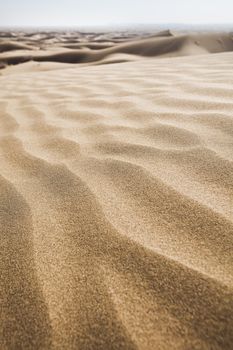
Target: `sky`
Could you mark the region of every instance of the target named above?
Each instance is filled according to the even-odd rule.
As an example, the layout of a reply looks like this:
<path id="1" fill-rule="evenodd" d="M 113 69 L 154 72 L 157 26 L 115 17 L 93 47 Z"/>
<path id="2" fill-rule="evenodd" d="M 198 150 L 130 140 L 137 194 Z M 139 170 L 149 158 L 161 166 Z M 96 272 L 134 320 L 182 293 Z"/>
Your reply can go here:
<path id="1" fill-rule="evenodd" d="M 0 0 L 0 26 L 75 26 L 131 24 L 150 24 L 173 23 L 200 24 L 209 23 L 225 23 L 229 24 L 233 22 L 233 0 L 35 0 Z"/>

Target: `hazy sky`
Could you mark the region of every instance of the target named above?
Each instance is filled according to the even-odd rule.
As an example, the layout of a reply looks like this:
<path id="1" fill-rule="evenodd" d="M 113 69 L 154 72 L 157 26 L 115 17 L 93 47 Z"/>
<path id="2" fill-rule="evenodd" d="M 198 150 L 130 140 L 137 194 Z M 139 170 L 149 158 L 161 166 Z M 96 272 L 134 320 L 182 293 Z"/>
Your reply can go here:
<path id="1" fill-rule="evenodd" d="M 233 23 L 233 0 L 117 0 L 25 0 L 0 0 L 0 26 L 9 25 L 51 26 L 58 25 L 62 26 L 83 25 L 103 25 L 137 23 L 148 23 L 152 24 L 161 23 Z"/>

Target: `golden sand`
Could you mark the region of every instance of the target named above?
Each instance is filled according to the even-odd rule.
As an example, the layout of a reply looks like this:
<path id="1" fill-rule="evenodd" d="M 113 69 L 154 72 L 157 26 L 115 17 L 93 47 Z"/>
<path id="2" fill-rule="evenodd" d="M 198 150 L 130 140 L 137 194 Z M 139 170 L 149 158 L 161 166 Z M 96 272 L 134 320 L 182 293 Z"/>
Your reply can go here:
<path id="1" fill-rule="evenodd" d="M 106 55 L 96 64 L 73 65 L 55 62 L 28 62 L 1 69 L 0 84 L 0 252 L 0 349 L 7 349 L 184 349 L 231 349 L 233 345 L 233 117 L 233 52 L 209 53 L 203 43 L 200 51 L 178 49 L 175 55 L 187 57 L 146 57 L 131 49 L 135 42 L 115 44 L 113 40 L 107 44 L 113 48 L 100 48 L 97 53 L 121 46 L 120 55 L 112 61 L 124 60 L 129 62 L 99 65 L 100 61 L 113 56 Z M 7 64 L 5 57 L 16 57 L 16 47 L 13 51 L 1 53 L 0 59 Z M 83 49 L 91 55 L 96 55 L 92 48 Z M 171 40 L 170 36 L 164 39 L 149 38 L 144 40 Z M 128 52 L 122 51 L 122 46 L 132 47 Z"/>

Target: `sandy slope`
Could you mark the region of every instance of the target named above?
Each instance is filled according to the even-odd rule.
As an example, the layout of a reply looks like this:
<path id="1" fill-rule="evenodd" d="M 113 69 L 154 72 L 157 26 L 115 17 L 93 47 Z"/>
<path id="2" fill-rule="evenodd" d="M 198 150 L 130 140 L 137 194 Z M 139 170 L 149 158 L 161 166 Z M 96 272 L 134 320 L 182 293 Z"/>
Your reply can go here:
<path id="1" fill-rule="evenodd" d="M 233 52 L 189 57 L 156 59 L 148 58 L 135 62 L 85 67 L 47 63 L 24 63 L 21 67 L 7 68 L 0 77 L 0 223 L 1 227 L 0 288 L 0 349 L 231 349 L 233 342 L 233 256 L 232 252 L 233 242 Z"/>

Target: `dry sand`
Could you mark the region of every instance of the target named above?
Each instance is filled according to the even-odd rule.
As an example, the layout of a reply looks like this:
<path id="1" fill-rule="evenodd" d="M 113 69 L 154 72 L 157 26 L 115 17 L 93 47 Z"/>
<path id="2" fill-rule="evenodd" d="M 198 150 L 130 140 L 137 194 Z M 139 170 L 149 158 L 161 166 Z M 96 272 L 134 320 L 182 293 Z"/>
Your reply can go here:
<path id="1" fill-rule="evenodd" d="M 0 272 L 0 349 L 154 349 L 212 350 L 233 348 L 233 107 L 233 51 L 233 42 L 230 34 L 174 35 L 168 31 L 155 35 L 136 37 L 132 35 L 57 33 L 2 33 L 0 61 L 2 67 L 0 79 Z"/>

